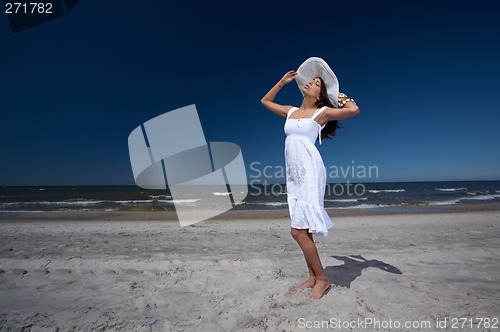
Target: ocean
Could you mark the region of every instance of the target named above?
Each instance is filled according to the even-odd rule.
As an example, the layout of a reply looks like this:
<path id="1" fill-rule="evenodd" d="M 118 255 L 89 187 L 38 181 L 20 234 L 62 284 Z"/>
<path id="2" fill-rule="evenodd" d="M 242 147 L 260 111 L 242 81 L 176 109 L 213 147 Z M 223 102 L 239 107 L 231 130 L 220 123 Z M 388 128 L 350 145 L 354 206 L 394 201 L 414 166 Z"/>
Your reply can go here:
<path id="1" fill-rule="evenodd" d="M 133 186 L 25 186 L 21 187 L 0 187 L 0 213 L 18 212 L 95 211 L 170 211 L 175 209 L 175 205 L 180 204 L 197 207 L 198 198 L 178 200 L 173 199 L 168 190 L 148 190 Z M 411 206 L 434 206 L 500 202 L 500 181 L 454 181 L 450 182 L 408 182 L 327 184 L 325 196 L 325 209 L 368 209 L 384 207 Z M 268 184 L 264 185 L 250 184 L 248 188 L 248 194 L 244 201 L 232 208 L 236 210 L 265 210 L 288 209 L 285 184 Z M 213 195 L 228 195 L 224 190 L 213 192 Z"/>

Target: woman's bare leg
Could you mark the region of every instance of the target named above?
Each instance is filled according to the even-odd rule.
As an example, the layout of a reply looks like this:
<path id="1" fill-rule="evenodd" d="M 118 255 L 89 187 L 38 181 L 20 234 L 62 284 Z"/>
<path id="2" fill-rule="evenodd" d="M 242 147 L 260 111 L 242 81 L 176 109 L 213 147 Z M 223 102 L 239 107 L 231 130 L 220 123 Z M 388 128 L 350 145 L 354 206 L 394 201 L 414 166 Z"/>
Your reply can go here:
<path id="1" fill-rule="evenodd" d="M 304 288 L 313 288 L 314 285 L 316 281 L 316 278 L 312 269 L 310 265 L 306 260 L 307 265 L 309 272 L 309 277 L 307 280 L 300 284 L 292 288 L 293 291 L 297 291 Z"/>
<path id="2" fill-rule="evenodd" d="M 308 288 L 313 287 L 309 297 L 316 299 L 320 298 L 324 295 L 325 291 L 330 287 L 330 283 L 325 273 L 318 254 L 317 249 L 314 243 L 313 238 L 308 229 L 297 229 L 291 228 L 291 234 L 302 250 L 310 273 L 309 279 L 294 288 L 295 289 Z"/>
<path id="3" fill-rule="evenodd" d="M 307 266 L 309 273 L 309 278 L 302 283 L 296 286 L 291 290 L 296 291 L 297 291 L 304 288 L 313 288 L 314 285 L 316 281 L 316 277 L 312 268 L 305 255 L 306 254 L 304 254 Z M 294 237 L 295 239 L 294 230 L 296 231 L 298 230 L 293 228 L 291 229 L 292 237 Z M 312 234 L 308 232 L 307 233 L 311 240 L 312 242 Z"/>

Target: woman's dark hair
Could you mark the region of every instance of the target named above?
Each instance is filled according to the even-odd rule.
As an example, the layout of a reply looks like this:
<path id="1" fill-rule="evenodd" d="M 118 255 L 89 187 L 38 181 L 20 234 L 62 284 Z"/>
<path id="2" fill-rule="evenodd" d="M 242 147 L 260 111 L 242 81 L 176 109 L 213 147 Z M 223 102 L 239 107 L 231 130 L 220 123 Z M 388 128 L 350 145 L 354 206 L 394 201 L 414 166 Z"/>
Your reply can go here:
<path id="1" fill-rule="evenodd" d="M 322 129 L 321 134 L 321 139 L 328 138 L 332 138 L 336 133 L 336 128 L 343 128 L 338 121 L 334 120 L 335 121 L 330 121 L 326 123 L 326 126 Z M 318 77 L 321 81 L 320 100 L 316 101 L 316 105 L 319 109 L 324 106 L 335 108 L 334 107 L 330 100 L 328 96 L 326 87 L 324 82 L 322 78 Z"/>

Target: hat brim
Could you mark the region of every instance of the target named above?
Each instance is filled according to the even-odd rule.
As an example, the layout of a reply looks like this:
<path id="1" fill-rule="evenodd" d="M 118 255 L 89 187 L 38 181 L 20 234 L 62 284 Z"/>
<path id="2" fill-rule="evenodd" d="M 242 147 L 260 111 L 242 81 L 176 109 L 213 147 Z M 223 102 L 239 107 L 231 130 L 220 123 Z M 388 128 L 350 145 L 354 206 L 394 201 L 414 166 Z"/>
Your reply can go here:
<path id="1" fill-rule="evenodd" d="M 339 84 L 336 75 L 324 60 L 318 57 L 310 57 L 301 64 L 297 70 L 297 75 L 294 80 L 297 82 L 300 92 L 304 95 L 303 89 L 307 83 L 316 77 L 321 77 L 325 84 L 330 102 L 336 107 L 338 107 Z"/>

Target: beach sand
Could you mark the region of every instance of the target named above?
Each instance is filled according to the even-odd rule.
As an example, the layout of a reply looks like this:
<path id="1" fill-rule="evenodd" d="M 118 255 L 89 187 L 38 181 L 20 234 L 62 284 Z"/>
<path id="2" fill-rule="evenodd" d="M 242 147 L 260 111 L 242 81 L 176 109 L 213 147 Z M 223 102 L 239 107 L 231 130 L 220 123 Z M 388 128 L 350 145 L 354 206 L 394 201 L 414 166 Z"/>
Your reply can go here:
<path id="1" fill-rule="evenodd" d="M 289 289 L 307 278 L 307 271 L 301 251 L 290 235 L 290 223 L 287 211 L 231 213 L 194 225 L 182 228 L 163 214 L 137 213 L 118 214 L 100 213 L 44 214 L 23 214 L 1 215 L 0 225 L 0 331 L 241 331 L 367 330 L 438 330 L 436 322 L 447 324 L 448 330 L 475 331 L 487 330 L 478 318 L 489 318 L 500 329 L 500 209 L 477 205 L 460 209 L 409 211 L 330 211 L 335 225 L 327 237 L 315 237 L 322 262 L 334 288 L 320 300 L 309 300 L 307 289 L 293 294 Z M 405 329 L 405 324 L 412 324 L 413 328 Z"/>

